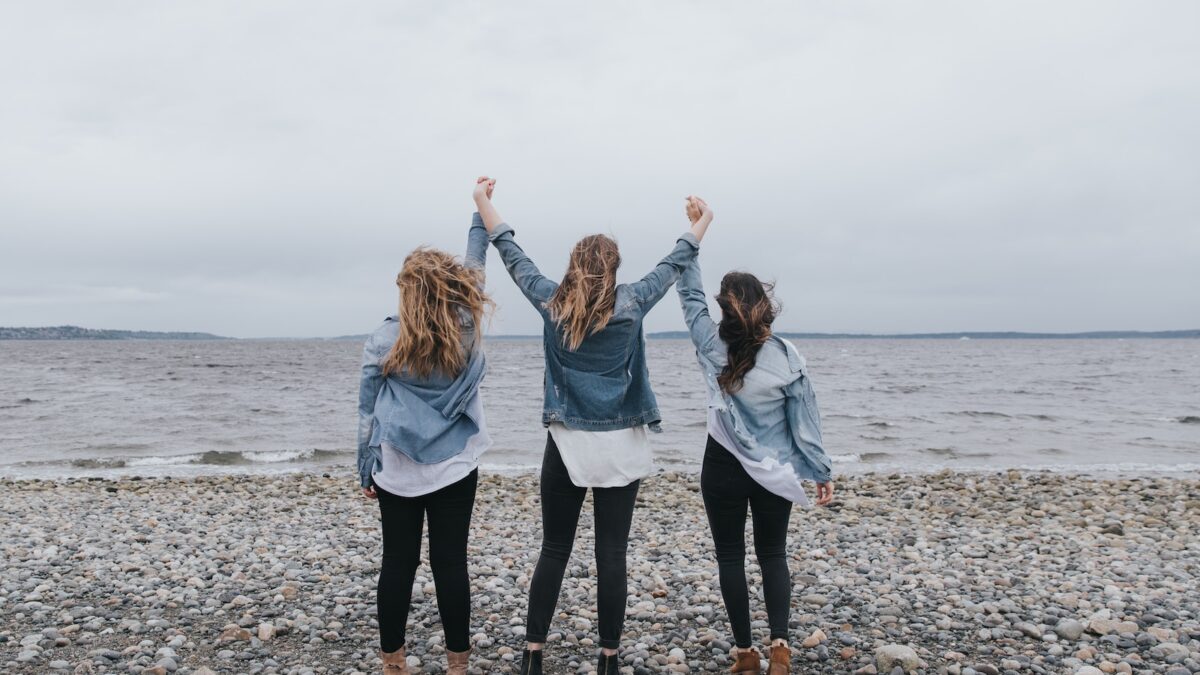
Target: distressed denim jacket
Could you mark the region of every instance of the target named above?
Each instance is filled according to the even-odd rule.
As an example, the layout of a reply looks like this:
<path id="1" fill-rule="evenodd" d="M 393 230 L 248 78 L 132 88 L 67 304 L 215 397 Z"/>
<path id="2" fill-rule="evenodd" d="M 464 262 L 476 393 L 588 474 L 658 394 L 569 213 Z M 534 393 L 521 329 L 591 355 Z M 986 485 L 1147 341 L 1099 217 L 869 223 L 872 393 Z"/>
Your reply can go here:
<path id="1" fill-rule="evenodd" d="M 650 383 L 645 354 L 645 340 L 642 327 L 644 316 L 665 294 L 697 252 L 699 243 L 691 233 L 682 234 L 671 252 L 647 275 L 635 283 L 618 285 L 613 316 L 605 328 L 586 338 L 576 351 L 564 347 L 562 330 L 550 317 L 545 305 L 559 285 L 544 276 L 515 241 L 513 228 L 501 223 L 490 236 L 512 278 L 543 319 L 544 352 L 545 362 L 543 424 L 562 423 L 569 428 L 594 431 L 607 431 L 649 425 L 652 430 L 659 431 L 661 418 Z"/>
<path id="2" fill-rule="evenodd" d="M 380 467 L 382 443 L 386 442 L 419 464 L 434 464 L 456 456 L 464 450 L 468 439 L 480 431 L 479 421 L 471 416 L 467 406 L 478 391 L 485 372 L 485 356 L 477 340 L 473 317 L 463 309 L 461 316 L 464 346 L 469 356 L 464 369 L 454 377 L 434 372 L 428 378 L 418 378 L 402 372 L 384 377 L 380 365 L 393 346 L 399 334 L 399 324 L 396 316 L 389 317 L 366 341 L 363 354 L 359 401 L 358 448 L 357 462 L 361 486 L 370 487 L 372 472 Z M 485 266 L 488 238 L 481 216 L 476 212 L 469 233 L 464 265 L 482 270 Z"/>
<path id="3" fill-rule="evenodd" d="M 817 483 L 830 481 L 832 464 L 823 447 L 818 408 L 804 359 L 790 342 L 773 335 L 759 351 L 755 365 L 746 375 L 742 389 L 732 396 L 724 393 L 717 383 L 717 377 L 727 363 L 727 346 L 719 337 L 717 325 L 710 316 L 702 284 L 699 262 L 693 261 L 683 273 L 677 287 L 687 324 L 706 383 L 709 407 L 715 409 L 726 429 L 732 430 L 742 453 L 752 460 L 761 461 L 769 457 L 792 469 L 801 480 L 811 480 Z"/>

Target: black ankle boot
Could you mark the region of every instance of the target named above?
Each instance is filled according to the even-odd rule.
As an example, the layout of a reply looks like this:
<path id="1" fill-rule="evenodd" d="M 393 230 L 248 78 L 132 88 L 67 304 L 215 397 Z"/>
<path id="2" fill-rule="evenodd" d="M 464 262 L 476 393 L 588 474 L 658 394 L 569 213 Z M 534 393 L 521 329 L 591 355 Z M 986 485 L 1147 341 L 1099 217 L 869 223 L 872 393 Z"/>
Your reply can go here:
<path id="1" fill-rule="evenodd" d="M 619 654 L 607 655 L 602 652 L 598 658 L 597 669 L 598 675 L 619 675 L 620 659 Z"/>
<path id="2" fill-rule="evenodd" d="M 543 650 L 529 650 L 527 649 L 523 651 L 519 673 L 519 675 L 543 675 L 542 665 L 543 655 Z"/>

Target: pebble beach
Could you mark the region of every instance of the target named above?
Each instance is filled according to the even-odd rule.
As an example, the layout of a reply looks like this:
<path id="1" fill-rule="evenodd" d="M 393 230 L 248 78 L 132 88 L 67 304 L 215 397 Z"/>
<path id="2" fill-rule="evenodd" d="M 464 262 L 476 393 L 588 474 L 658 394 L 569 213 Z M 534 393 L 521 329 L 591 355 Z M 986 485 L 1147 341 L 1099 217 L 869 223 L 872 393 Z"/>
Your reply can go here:
<path id="1" fill-rule="evenodd" d="M 997 675 L 1001 673 L 1200 673 L 1200 480 L 1189 478 L 1092 478 L 1052 473 L 945 473 L 909 476 L 871 474 L 841 478 L 833 507 L 793 512 L 789 545 L 793 584 L 793 672 L 874 674 L 906 672 Z M 0 560 L 0 670 L 9 673 L 377 673 L 374 590 L 380 549 L 377 506 L 361 497 L 351 475 L 292 475 L 2 481 Z M 629 600 L 623 654 L 626 673 L 707 673 L 728 671 L 730 644 L 696 473 L 662 473 L 643 482 L 629 551 Z M 475 673 L 514 673 L 523 643 L 526 595 L 540 540 L 536 475 L 482 475 L 470 541 Z M 547 652 L 548 673 L 588 672 L 594 667 L 596 613 L 589 498 Z M 423 565 L 415 584 L 408 645 L 414 672 L 442 673 L 445 661 L 430 571 Z M 752 597 L 756 640 L 766 637 L 765 607 Z M 753 554 L 747 568 L 753 583 L 759 582 Z"/>

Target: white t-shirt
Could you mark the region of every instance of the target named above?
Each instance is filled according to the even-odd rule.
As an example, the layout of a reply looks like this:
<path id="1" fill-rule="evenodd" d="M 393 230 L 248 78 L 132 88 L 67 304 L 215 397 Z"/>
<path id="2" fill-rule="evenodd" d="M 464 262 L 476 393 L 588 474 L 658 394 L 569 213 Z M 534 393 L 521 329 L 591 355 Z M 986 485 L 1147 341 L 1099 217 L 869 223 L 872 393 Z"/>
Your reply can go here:
<path id="1" fill-rule="evenodd" d="M 781 464 L 772 457 L 759 461 L 752 460 L 737 450 L 740 446 L 735 437 L 725 426 L 715 407 L 708 409 L 708 432 L 716 441 L 736 458 L 750 477 L 768 491 L 801 506 L 809 506 L 810 504 L 802 482 L 790 466 Z"/>
<path id="2" fill-rule="evenodd" d="M 463 451 L 455 456 L 435 464 L 420 464 L 385 442 L 381 448 L 381 467 L 372 474 L 373 481 L 382 489 L 392 494 L 404 497 L 417 497 L 431 493 L 462 480 L 478 467 L 481 455 L 491 447 L 492 441 L 488 433 L 480 397 L 477 393 L 468 405 L 474 419 L 478 420 L 480 431 L 469 438 Z"/>
<path id="3" fill-rule="evenodd" d="M 654 467 L 645 426 L 609 431 L 591 431 L 570 429 L 560 423 L 551 423 L 549 430 L 572 481 L 576 486 L 592 488 L 622 487 L 653 473 Z"/>

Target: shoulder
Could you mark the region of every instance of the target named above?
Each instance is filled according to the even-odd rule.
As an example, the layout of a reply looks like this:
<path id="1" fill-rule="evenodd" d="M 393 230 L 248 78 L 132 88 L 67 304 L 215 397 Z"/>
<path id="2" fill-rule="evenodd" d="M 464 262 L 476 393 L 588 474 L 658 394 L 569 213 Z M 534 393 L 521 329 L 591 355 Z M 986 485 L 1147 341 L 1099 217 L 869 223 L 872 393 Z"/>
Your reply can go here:
<path id="1" fill-rule="evenodd" d="M 366 349 L 376 351 L 385 346 L 389 348 L 399 334 L 399 324 L 397 316 L 388 316 L 368 337 L 366 343 Z"/>
<path id="2" fill-rule="evenodd" d="M 787 360 L 789 366 L 792 372 L 806 374 L 807 370 L 806 360 L 793 343 L 783 338 L 773 335 L 771 341 L 777 345 L 777 348 L 781 350 L 783 355 Z"/>
<path id="3" fill-rule="evenodd" d="M 636 292 L 630 284 L 617 284 L 615 291 L 615 310 L 620 310 L 638 304 L 638 298 Z"/>

